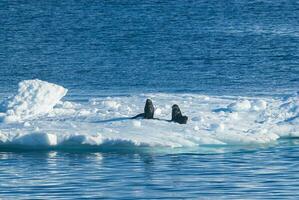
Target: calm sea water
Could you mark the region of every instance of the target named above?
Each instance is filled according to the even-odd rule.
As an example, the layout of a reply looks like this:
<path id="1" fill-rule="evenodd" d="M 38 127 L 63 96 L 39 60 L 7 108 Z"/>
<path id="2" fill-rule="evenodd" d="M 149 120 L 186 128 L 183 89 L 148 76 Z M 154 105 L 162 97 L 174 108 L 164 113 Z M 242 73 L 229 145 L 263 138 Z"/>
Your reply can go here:
<path id="1" fill-rule="evenodd" d="M 71 1 L 30 1 L 0 0 L 0 93 L 2 97 L 14 93 L 20 80 L 37 78 L 62 85 L 69 89 L 69 98 L 75 101 L 98 96 L 152 92 L 178 92 L 220 95 L 254 96 L 261 95 L 273 96 L 290 94 L 298 91 L 299 78 L 299 2 L 295 0 L 212 1 L 126 1 Z M 216 154 L 179 154 L 167 154 L 112 152 L 8 152 L 0 152 L 0 199 L 35 199 L 51 197 L 56 199 L 93 198 L 168 198 L 247 199 L 286 198 L 297 199 L 299 195 L 298 190 L 298 140 L 279 141 L 274 147 L 257 148 L 252 150 L 239 150 Z"/>
<path id="2" fill-rule="evenodd" d="M 248 151 L 237 151 L 232 153 L 216 154 L 139 154 L 84 152 L 79 153 L 69 152 L 0 152 L 0 196 L 4 199 L 42 199 L 46 198 L 57 199 L 83 199 L 87 198 L 94 199 L 156 199 L 160 198 L 169 199 L 298 199 L 299 159 L 299 140 L 281 141 L 281 145 L 273 147 Z"/>

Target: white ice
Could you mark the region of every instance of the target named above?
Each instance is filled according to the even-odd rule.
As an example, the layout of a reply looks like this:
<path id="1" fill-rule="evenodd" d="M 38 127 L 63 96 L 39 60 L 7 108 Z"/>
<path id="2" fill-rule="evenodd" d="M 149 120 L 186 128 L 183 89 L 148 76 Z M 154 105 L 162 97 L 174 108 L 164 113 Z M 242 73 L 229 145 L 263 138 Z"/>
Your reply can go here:
<path id="1" fill-rule="evenodd" d="M 67 90 L 60 86 L 37 80 L 21 81 L 17 94 L 4 103 L 4 111 L 1 115 L 4 120 L 0 124 L 0 145 L 20 145 L 32 147 L 40 146 L 57 147 L 66 147 L 87 146 L 104 148 L 113 147 L 166 147 L 173 148 L 184 147 L 198 147 L 208 145 L 216 146 L 257 145 L 275 143 L 280 137 L 299 137 L 299 96 L 295 95 L 283 98 L 263 97 L 250 97 L 208 96 L 197 94 L 166 94 L 162 93 L 134 95 L 130 96 L 94 98 L 85 103 L 70 102 L 61 100 Z M 131 117 L 142 112 L 146 98 L 152 98 L 156 111 L 156 118 L 171 119 L 171 107 L 174 103 L 179 105 L 184 115 L 189 117 L 188 124 L 182 125 L 161 120 L 128 119 Z"/>
<path id="2" fill-rule="evenodd" d="M 39 80 L 35 80 L 29 80 L 23 81 L 19 83 L 18 91 L 16 95 L 6 100 L 1 103 L 1 110 L 5 111 L 5 114 L 1 116 L 5 122 L 14 122 L 23 121 L 29 119 L 33 119 L 41 115 L 49 113 L 62 97 L 66 95 L 67 91 L 68 90 L 58 85 Z"/>

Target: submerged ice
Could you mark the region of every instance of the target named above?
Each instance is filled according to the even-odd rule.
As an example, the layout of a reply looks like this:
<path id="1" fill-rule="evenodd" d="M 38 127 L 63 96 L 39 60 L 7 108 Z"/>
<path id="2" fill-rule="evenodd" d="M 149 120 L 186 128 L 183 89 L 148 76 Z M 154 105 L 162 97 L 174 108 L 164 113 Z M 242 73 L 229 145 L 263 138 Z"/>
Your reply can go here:
<path id="1" fill-rule="evenodd" d="M 54 84 L 38 80 L 28 80 L 20 83 L 18 91 L 16 95 L 6 100 L 1 104 L 0 145 L 10 146 L 43 147 L 85 147 L 99 147 L 103 148 L 110 147 L 135 147 L 196 147 L 204 145 L 251 145 L 271 143 L 282 137 L 294 137 L 299 136 L 299 96 L 295 95 L 283 98 L 261 97 L 252 98 L 220 96 L 209 96 L 194 94 L 144 94 L 128 96 L 93 98 L 84 103 L 71 102 L 60 100 L 67 94 L 67 89 Z M 156 111 L 154 116 L 164 119 L 171 119 L 171 105 L 176 104 L 180 105 L 182 112 L 189 116 L 188 124 L 183 125 L 156 120 L 143 120 L 137 119 L 131 120 L 130 117 L 142 112 L 145 98 L 152 98 Z"/>

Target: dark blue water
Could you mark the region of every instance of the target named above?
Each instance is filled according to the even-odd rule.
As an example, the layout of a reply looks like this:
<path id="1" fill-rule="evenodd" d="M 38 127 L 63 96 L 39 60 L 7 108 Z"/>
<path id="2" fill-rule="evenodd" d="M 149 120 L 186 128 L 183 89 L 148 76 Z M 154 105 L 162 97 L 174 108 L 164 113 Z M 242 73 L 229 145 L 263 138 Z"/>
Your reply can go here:
<path id="1" fill-rule="evenodd" d="M 154 91 L 195 92 L 217 94 L 251 95 L 256 94 L 280 94 L 298 90 L 299 58 L 299 1 L 261 1 L 155 1 L 24 1 L 2 1 L 0 3 L 1 26 L 0 37 L 0 61 L 1 65 L 0 78 L 1 91 L 10 91 L 20 80 L 38 78 L 63 85 L 69 89 L 72 94 L 82 94 L 125 93 Z"/>
<path id="2" fill-rule="evenodd" d="M 178 92 L 243 96 L 269 95 L 273 96 L 293 93 L 298 91 L 299 79 L 299 2 L 295 0 L 211 1 L 156 1 L 152 0 L 144 1 L 96 1 L 82 0 L 58 1 L 0 0 L 0 95 L 8 95 L 16 90 L 18 81 L 36 78 L 62 85 L 70 90 L 68 98 L 79 100 L 101 95 L 142 93 L 147 92 Z M 239 151 L 220 154 L 150 154 L 118 152 L 114 153 L 88 152 L 0 152 L 0 199 L 42 199 L 46 198 L 59 199 L 106 198 L 139 199 L 163 198 L 192 199 L 202 198 L 213 199 L 298 199 L 298 190 L 298 142 L 294 140 L 286 140 L 272 147 L 247 151 Z"/>

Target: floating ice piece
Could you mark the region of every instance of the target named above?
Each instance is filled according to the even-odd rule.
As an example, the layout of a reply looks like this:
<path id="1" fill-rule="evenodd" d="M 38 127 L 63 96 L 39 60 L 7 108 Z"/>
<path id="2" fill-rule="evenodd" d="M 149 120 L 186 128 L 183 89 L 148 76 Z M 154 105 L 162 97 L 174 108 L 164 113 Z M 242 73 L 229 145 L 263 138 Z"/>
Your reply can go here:
<path id="1" fill-rule="evenodd" d="M 4 109 L 6 114 L 3 119 L 6 122 L 19 122 L 28 119 L 36 118 L 38 116 L 49 113 L 53 108 L 67 92 L 67 90 L 61 86 L 43 81 L 37 79 L 33 80 L 26 80 L 19 83 L 18 93 L 14 96 L 5 101 L 1 105 L 3 111 Z"/>
<path id="2" fill-rule="evenodd" d="M 141 127 L 141 121 L 139 120 L 133 120 L 133 122 L 132 122 L 134 127 L 138 127 L 137 128 Z"/>
<path id="3" fill-rule="evenodd" d="M 89 135 L 73 135 L 71 136 L 66 138 L 60 145 L 98 145 L 102 143 L 102 136 L 100 135 L 95 136 Z"/>
<path id="4" fill-rule="evenodd" d="M 162 112 L 163 111 L 159 108 L 158 107 L 155 111 L 155 115 L 160 116 Z"/>
<path id="5" fill-rule="evenodd" d="M 107 97 L 103 97 L 83 103 L 61 101 L 60 97 L 64 95 L 64 90 L 58 90 L 56 85 L 34 80 L 24 85 L 18 94 L 4 103 L 4 110 L 0 117 L 4 118 L 15 117 L 15 121 L 23 123 L 0 123 L 0 146 L 6 147 L 10 145 L 14 148 L 17 145 L 35 148 L 69 148 L 73 149 L 80 148 L 106 150 L 112 149 L 123 150 L 130 149 L 134 150 L 145 147 L 157 150 L 161 147 L 179 148 L 185 147 L 187 152 L 189 147 L 199 147 L 207 145 L 215 146 L 220 145 L 257 145 L 270 143 L 281 137 L 299 137 L 299 97 L 295 96 L 284 100 L 277 98 L 265 97 L 261 98 L 235 97 L 205 97 L 195 94 L 152 94 L 155 100 L 155 117 L 162 119 L 171 119 L 171 104 L 176 103 L 184 106 L 184 111 L 190 119 L 186 125 L 182 125 L 175 123 L 170 123 L 163 120 L 132 120 L 128 118 L 141 112 L 144 105 L 144 99 L 149 97 L 142 95 Z M 52 105 L 44 110 L 44 105 Z M 61 94 L 55 97 L 51 96 L 57 93 Z M 53 99 L 48 104 L 48 98 Z M 43 95 L 42 91 L 49 91 Z M 47 113 L 46 117 L 39 117 Z M 24 102 L 27 106 L 21 106 Z M 40 108 L 43 112 L 37 112 Z"/>
<path id="6" fill-rule="evenodd" d="M 252 105 L 252 110 L 257 111 L 261 111 L 266 109 L 267 107 L 267 102 L 263 100 L 257 100 L 253 102 Z"/>
<path id="7" fill-rule="evenodd" d="M 106 100 L 108 101 L 104 101 L 102 102 L 103 106 L 104 106 L 110 109 L 116 110 L 121 106 L 118 102 L 110 100 Z"/>
<path id="8" fill-rule="evenodd" d="M 232 120 L 236 120 L 239 119 L 239 114 L 235 112 L 234 113 L 230 113 L 230 115 L 229 115 Z"/>
<path id="9" fill-rule="evenodd" d="M 213 131 L 220 132 L 224 131 L 225 126 L 223 126 L 225 125 L 221 123 L 217 124 L 215 123 L 210 125 L 210 129 Z"/>
<path id="10" fill-rule="evenodd" d="M 238 100 L 237 102 L 233 103 L 232 102 L 229 106 L 228 104 L 228 109 L 231 111 L 237 111 L 235 112 L 242 111 L 247 111 L 251 109 L 251 102 L 248 100 Z"/>
<path id="11" fill-rule="evenodd" d="M 31 146 L 53 146 L 57 145 L 57 136 L 53 134 L 47 133 L 32 133 L 30 134 L 24 135 L 16 139 L 13 143 L 22 145 Z"/>
<path id="12" fill-rule="evenodd" d="M 0 144 L 3 143 L 7 142 L 8 139 L 7 136 L 0 131 Z"/>

